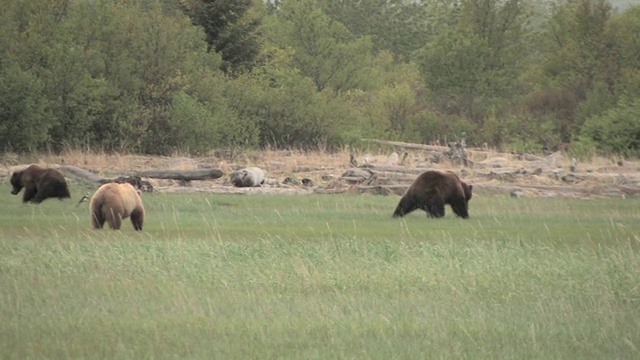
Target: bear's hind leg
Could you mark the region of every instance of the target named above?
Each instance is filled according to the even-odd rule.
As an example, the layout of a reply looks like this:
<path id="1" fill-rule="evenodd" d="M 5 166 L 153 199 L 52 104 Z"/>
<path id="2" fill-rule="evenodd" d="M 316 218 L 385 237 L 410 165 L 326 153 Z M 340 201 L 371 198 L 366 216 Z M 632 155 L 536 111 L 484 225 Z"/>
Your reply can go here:
<path id="1" fill-rule="evenodd" d="M 92 225 L 94 229 L 102 229 L 104 225 L 105 221 L 105 219 L 102 213 L 98 212 L 94 213 L 93 213 L 91 217 L 92 219 Z"/>
<path id="2" fill-rule="evenodd" d="M 144 218 L 144 213 L 140 211 L 135 211 L 130 215 L 131 221 L 133 226 L 136 231 L 142 231 L 143 224 Z"/>
<path id="3" fill-rule="evenodd" d="M 57 183 L 52 185 L 52 189 L 50 197 L 57 198 L 60 200 L 71 197 L 70 192 L 66 184 L 62 183 Z"/>
<path id="4" fill-rule="evenodd" d="M 108 221 L 111 229 L 116 230 L 120 230 L 122 223 L 122 219 L 119 215 L 115 214 L 115 215 L 110 217 L 110 221 Z"/>
<path id="5" fill-rule="evenodd" d="M 118 230 L 121 228 L 122 222 L 122 217 L 121 217 L 119 212 L 114 210 L 113 208 L 108 208 L 105 215 L 106 221 L 109 225 L 110 228 L 114 230 Z"/>
<path id="6" fill-rule="evenodd" d="M 425 209 L 427 212 L 429 217 L 432 218 L 439 218 L 444 217 L 445 213 L 445 205 L 441 198 L 438 195 L 437 197 L 430 199 L 432 200 L 427 203 L 427 209 Z"/>

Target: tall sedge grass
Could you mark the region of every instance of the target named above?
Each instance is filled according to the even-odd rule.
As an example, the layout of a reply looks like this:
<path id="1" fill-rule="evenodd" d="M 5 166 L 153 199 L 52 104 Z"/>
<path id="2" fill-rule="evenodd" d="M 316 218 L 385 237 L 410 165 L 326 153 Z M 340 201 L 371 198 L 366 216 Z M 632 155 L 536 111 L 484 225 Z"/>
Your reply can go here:
<path id="1" fill-rule="evenodd" d="M 121 231 L 91 230 L 87 206 L 49 200 L 38 206 L 19 204 L 19 198 L 1 193 L 0 222 L 0 359 L 52 358 L 107 358 L 111 359 L 170 358 L 302 358 L 417 359 L 446 358 L 591 359 L 640 357 L 640 200 L 634 199 L 565 200 L 557 199 L 516 199 L 478 194 L 472 201 L 470 220 L 456 219 L 448 208 L 446 218 L 432 221 L 419 211 L 399 220 L 390 217 L 399 197 L 355 196 L 326 196 L 149 195 L 144 197 L 148 218 L 143 233 L 136 233 L 127 221 Z"/>

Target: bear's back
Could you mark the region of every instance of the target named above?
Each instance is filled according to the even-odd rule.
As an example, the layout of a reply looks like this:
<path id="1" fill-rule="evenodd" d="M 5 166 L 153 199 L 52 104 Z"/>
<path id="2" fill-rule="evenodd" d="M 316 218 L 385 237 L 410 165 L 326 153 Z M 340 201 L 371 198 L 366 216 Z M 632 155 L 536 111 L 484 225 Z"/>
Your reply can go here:
<path id="1" fill-rule="evenodd" d="M 420 174 L 413 183 L 410 188 L 414 191 L 429 191 L 436 190 L 440 192 L 449 193 L 460 190 L 464 195 L 464 190 L 460 184 L 460 180 L 456 174 L 450 171 L 430 170 Z"/>

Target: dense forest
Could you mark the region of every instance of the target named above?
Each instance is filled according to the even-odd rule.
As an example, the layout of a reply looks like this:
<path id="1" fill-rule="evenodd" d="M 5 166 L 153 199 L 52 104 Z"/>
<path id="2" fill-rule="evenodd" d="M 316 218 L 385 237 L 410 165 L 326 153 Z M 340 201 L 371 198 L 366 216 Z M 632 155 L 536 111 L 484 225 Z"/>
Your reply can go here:
<path id="1" fill-rule="evenodd" d="M 577 157 L 600 153 L 640 156 L 640 6 L 613 7 L 607 0 L 279 0 L 5 0 L 0 18 L 0 152 L 59 151 L 70 148 L 150 154 L 206 154 L 214 149 L 282 148 L 334 150 L 370 138 L 426 143 L 455 140 L 465 131 L 468 144 L 518 151 L 552 150 L 568 142 Z"/>

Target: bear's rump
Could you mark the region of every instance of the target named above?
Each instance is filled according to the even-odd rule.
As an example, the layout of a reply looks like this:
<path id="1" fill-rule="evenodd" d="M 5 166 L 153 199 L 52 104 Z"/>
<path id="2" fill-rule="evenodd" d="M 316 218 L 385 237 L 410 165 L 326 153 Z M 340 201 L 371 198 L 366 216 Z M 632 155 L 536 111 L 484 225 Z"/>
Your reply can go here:
<path id="1" fill-rule="evenodd" d="M 131 210 L 135 207 L 135 202 L 132 206 L 131 201 L 128 197 L 116 192 L 110 192 L 107 194 L 105 194 L 103 205 L 103 209 L 109 208 L 110 210 L 124 218 L 128 217 Z"/>

